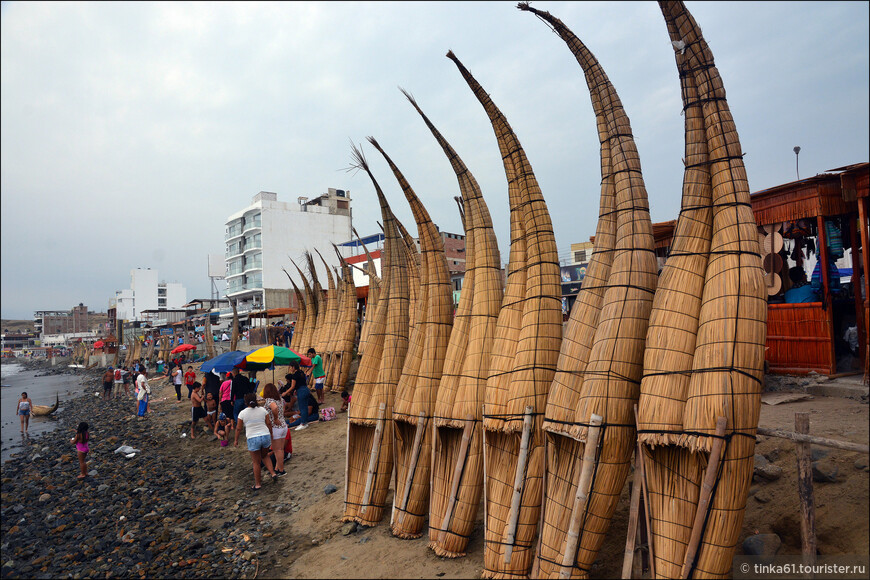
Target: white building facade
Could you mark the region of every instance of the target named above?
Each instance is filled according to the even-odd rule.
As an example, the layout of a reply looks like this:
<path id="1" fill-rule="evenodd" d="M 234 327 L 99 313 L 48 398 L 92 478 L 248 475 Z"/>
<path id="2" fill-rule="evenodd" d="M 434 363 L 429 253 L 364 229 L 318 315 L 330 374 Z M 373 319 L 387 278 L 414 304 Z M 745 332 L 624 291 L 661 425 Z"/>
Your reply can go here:
<path id="1" fill-rule="evenodd" d="M 235 301 L 240 315 L 257 310 L 288 307 L 292 287 L 284 269 L 289 273 L 301 289 L 302 282 L 290 261 L 291 257 L 304 269 L 302 258 L 305 251 L 318 250 L 330 266 L 339 265 L 332 246 L 350 239 L 352 234 L 352 220 L 350 191 L 330 188 L 327 193 L 312 199 L 300 197 L 294 202 L 279 202 L 276 193 L 262 191 L 253 197 L 251 205 L 230 216 L 226 223 L 225 243 L 227 296 Z M 319 276 L 325 284 L 326 277 L 319 257 L 315 256 Z M 232 311 L 224 309 L 221 316 L 230 316 Z"/>
<path id="2" fill-rule="evenodd" d="M 188 302 L 186 289 L 181 283 L 169 283 L 159 280 L 158 271 L 147 268 L 137 268 L 131 271 L 131 288 L 117 291 L 114 300 L 110 301 L 110 308 L 115 308 L 115 315 L 117 319 L 131 321 L 142 320 L 141 313 L 147 310 L 167 310 L 178 309 Z"/>

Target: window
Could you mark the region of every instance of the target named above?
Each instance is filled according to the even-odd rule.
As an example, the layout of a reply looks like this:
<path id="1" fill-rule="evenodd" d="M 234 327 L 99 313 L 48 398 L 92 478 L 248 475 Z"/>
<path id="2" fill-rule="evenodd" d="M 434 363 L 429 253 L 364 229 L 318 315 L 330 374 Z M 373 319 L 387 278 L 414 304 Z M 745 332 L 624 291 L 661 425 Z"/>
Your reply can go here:
<path id="1" fill-rule="evenodd" d="M 586 250 L 581 250 L 579 251 L 575 251 L 574 254 L 574 262 L 577 263 L 581 263 L 586 261 L 587 259 Z"/>

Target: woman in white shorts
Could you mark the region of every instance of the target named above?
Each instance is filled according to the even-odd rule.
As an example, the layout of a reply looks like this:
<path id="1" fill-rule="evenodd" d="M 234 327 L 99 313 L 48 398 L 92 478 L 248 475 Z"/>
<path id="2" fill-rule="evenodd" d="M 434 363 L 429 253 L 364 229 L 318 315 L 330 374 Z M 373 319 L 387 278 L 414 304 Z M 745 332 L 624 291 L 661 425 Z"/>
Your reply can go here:
<path id="1" fill-rule="evenodd" d="M 272 426 L 270 414 L 266 409 L 257 405 L 257 396 L 253 393 L 247 393 L 244 397 L 245 408 L 239 414 L 235 431 L 234 446 L 238 446 L 239 431 L 244 427 L 249 451 L 252 459 L 254 478 L 254 485 L 251 489 L 257 492 L 261 487 L 261 462 L 263 458 L 263 450 L 268 450 L 272 443 Z M 278 476 L 274 471 L 271 462 L 264 462 L 274 482 Z"/>
<path id="2" fill-rule="evenodd" d="M 276 387 L 273 383 L 267 383 L 263 390 L 263 396 L 265 400 L 264 408 L 269 412 L 272 425 L 272 438 L 271 447 L 276 459 L 275 468 L 276 474 L 280 477 L 286 475 L 284 468 L 284 454 L 285 440 L 288 432 L 288 428 L 284 416 L 284 402 L 279 393 Z"/>

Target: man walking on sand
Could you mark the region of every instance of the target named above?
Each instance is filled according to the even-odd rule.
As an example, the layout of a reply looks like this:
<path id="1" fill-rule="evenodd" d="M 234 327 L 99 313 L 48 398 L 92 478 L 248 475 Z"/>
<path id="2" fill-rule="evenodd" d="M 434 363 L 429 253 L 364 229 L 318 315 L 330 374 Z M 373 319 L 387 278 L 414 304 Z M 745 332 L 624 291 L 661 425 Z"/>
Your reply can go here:
<path id="1" fill-rule="evenodd" d="M 311 360 L 312 364 L 310 375 L 313 379 L 317 399 L 318 403 L 323 404 L 324 402 L 324 396 L 323 392 L 325 380 L 325 373 L 322 364 L 322 357 L 316 353 L 315 348 L 309 348 L 307 352 L 308 356 Z"/>
<path id="2" fill-rule="evenodd" d="M 103 399 L 108 400 L 112 398 L 112 390 L 114 375 L 113 370 L 110 365 L 105 372 L 102 378 L 103 386 Z"/>

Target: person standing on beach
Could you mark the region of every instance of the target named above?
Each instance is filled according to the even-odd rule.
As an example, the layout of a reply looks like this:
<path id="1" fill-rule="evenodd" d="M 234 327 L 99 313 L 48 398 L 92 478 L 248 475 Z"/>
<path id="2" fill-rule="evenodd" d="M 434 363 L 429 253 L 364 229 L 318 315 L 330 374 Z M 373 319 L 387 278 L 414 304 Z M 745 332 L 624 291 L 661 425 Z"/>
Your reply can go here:
<path id="1" fill-rule="evenodd" d="M 244 397 L 245 408 L 239 413 L 237 427 L 234 438 L 234 447 L 238 446 L 239 431 L 244 427 L 249 451 L 252 459 L 254 478 L 254 485 L 251 489 L 257 492 L 261 487 L 261 466 L 264 452 L 268 453 L 272 443 L 272 425 L 270 415 L 266 409 L 257 405 L 257 396 L 253 393 L 247 393 Z M 278 476 L 275 472 L 271 462 L 266 462 L 265 464 L 272 478 L 273 482 L 277 480 Z"/>
<path id="2" fill-rule="evenodd" d="M 129 385 L 133 379 L 132 374 L 125 365 L 122 369 L 122 377 L 123 387 L 126 395 L 130 395 Z"/>
<path id="3" fill-rule="evenodd" d="M 70 442 L 75 444 L 79 462 L 80 470 L 80 474 L 76 479 L 83 479 L 87 477 L 86 457 L 89 452 L 89 430 L 88 432 L 89 427 L 86 422 L 81 422 L 77 429 L 75 437 L 70 440 Z"/>
<path id="4" fill-rule="evenodd" d="M 184 380 L 188 390 L 188 398 L 190 399 L 193 391 L 194 385 L 196 382 L 196 374 L 193 369 L 192 366 L 188 366 L 188 370 L 184 375 Z"/>
<path id="5" fill-rule="evenodd" d="M 175 390 L 177 397 L 177 402 L 181 402 L 181 387 L 183 380 L 183 374 L 182 369 L 179 365 L 173 372 L 173 382 Z"/>
<path id="6" fill-rule="evenodd" d="M 234 425 L 233 415 L 234 417 L 234 406 L 232 398 L 232 374 L 228 372 L 226 375 L 226 380 L 221 384 L 219 394 L 219 405 L 222 413 L 226 415 L 229 419 L 231 429 Z"/>
<path id="7" fill-rule="evenodd" d="M 103 388 L 103 400 L 108 400 L 112 398 L 112 388 L 114 376 L 113 370 L 111 366 L 109 366 L 104 373 L 102 378 Z"/>
<path id="8" fill-rule="evenodd" d="M 123 374 L 122 367 L 115 368 L 113 375 L 114 389 L 114 395 L 117 399 L 120 397 L 123 384 Z"/>
<path id="9" fill-rule="evenodd" d="M 220 400 L 220 395 L 219 397 L 221 383 L 222 383 L 220 375 L 217 371 L 213 370 L 204 374 L 203 379 L 203 384 L 206 395 L 211 394 L 217 404 Z"/>
<path id="10" fill-rule="evenodd" d="M 22 392 L 21 397 L 18 402 L 17 410 L 17 414 L 19 417 L 21 425 L 21 432 L 24 433 L 29 430 L 29 418 L 31 413 L 32 403 L 31 399 L 28 396 L 27 392 Z"/>
<path id="11" fill-rule="evenodd" d="M 325 373 L 322 364 L 322 357 L 316 353 L 315 348 L 309 348 L 307 352 L 308 356 L 311 360 L 312 364 L 312 370 L 310 371 L 310 375 L 313 379 L 317 400 L 319 404 L 324 404 L 324 395 L 323 391 L 325 380 Z"/>
<path id="12" fill-rule="evenodd" d="M 150 386 L 147 381 L 146 372 L 144 369 L 139 374 L 136 379 L 137 391 L 137 411 L 139 416 L 144 416 L 146 412 L 150 412 L 150 395 L 151 391 Z"/>
<path id="13" fill-rule="evenodd" d="M 203 399 L 204 401 L 202 386 L 197 381 L 194 385 L 191 395 L 191 402 L 192 408 L 191 415 L 192 419 L 191 424 L 191 439 L 195 439 L 195 428 L 199 419 L 205 418 L 208 415 L 203 407 Z"/>
<path id="14" fill-rule="evenodd" d="M 245 408 L 245 395 L 253 392 L 253 388 L 249 379 L 242 374 L 238 368 L 234 368 L 232 372 L 232 398 L 234 403 L 233 418 L 237 422 L 239 413 Z"/>
<path id="15" fill-rule="evenodd" d="M 264 408 L 269 412 L 272 425 L 272 441 L 271 448 L 276 459 L 274 467 L 276 472 L 280 477 L 286 475 L 284 468 L 284 448 L 288 430 L 283 411 L 284 403 L 280 396 L 276 387 L 273 383 L 267 383 L 263 390 L 263 394 L 265 401 Z"/>

